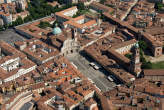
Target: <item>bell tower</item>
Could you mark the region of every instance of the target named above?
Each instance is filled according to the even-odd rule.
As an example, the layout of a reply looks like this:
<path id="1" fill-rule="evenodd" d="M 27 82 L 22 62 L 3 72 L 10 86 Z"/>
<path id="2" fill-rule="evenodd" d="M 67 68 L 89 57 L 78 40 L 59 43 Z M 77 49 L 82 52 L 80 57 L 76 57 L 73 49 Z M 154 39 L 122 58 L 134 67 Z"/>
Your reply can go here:
<path id="1" fill-rule="evenodd" d="M 140 52 L 138 42 L 135 46 L 133 55 L 130 65 L 130 70 L 135 76 L 139 77 L 139 76 L 141 72 L 141 67 L 140 56 Z"/>

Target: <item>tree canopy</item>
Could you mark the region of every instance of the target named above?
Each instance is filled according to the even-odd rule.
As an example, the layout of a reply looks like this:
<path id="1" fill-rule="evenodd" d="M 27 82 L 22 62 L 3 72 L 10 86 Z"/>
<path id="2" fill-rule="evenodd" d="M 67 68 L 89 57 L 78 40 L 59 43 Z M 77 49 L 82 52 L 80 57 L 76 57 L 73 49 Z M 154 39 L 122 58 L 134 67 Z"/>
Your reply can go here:
<path id="1" fill-rule="evenodd" d="M 20 17 L 17 18 L 16 21 L 15 21 L 8 25 L 4 25 L 3 28 L 4 30 L 4 28 L 7 29 L 9 27 L 17 26 L 18 25 L 29 22 L 30 21 L 38 19 L 51 15 L 53 13 L 64 10 L 65 9 L 69 8 L 73 6 L 77 5 L 80 10 L 86 9 L 84 8 L 84 4 L 82 3 L 78 4 L 80 5 L 74 4 L 70 4 L 64 5 L 60 8 L 56 7 L 58 6 L 54 7 L 48 4 L 48 2 L 52 2 L 57 0 L 30 0 L 30 2 L 28 2 L 28 6 L 27 10 L 29 11 L 30 15 L 29 15 L 23 19 Z M 16 10 L 20 12 L 21 11 L 23 10 Z M 64 3 L 63 0 L 61 0 L 62 2 L 63 3 Z M 44 23 L 43 28 L 45 25 Z"/>
<path id="2" fill-rule="evenodd" d="M 142 50 L 146 50 L 148 46 L 147 45 L 145 42 L 146 41 L 141 40 L 138 42 L 140 47 Z"/>
<path id="3" fill-rule="evenodd" d="M 161 3 L 155 3 L 155 7 L 154 8 L 159 11 L 164 7 L 164 5 Z"/>
<path id="4" fill-rule="evenodd" d="M 18 17 L 13 23 L 12 21 L 12 26 L 15 26 L 20 25 L 24 23 L 23 19 L 19 16 Z"/>
<path id="5" fill-rule="evenodd" d="M 100 3 L 103 4 L 107 1 L 105 0 L 100 0 Z"/>
<path id="6" fill-rule="evenodd" d="M 46 0 L 33 0 L 29 3 L 28 4 L 28 11 L 30 12 L 30 16 L 31 15 L 33 19 L 39 19 L 39 18 L 47 16 L 51 14 L 52 13 L 54 13 L 54 7 L 52 7 L 52 6 L 48 4 Z"/>
<path id="7" fill-rule="evenodd" d="M 24 18 L 24 22 L 26 23 L 27 22 L 32 21 L 32 19 L 33 19 L 31 15 L 28 15 L 28 16 Z"/>
<path id="8" fill-rule="evenodd" d="M 48 22 L 44 21 L 40 21 L 39 27 L 44 29 L 48 27 L 51 27 L 51 24 Z"/>
<path id="9" fill-rule="evenodd" d="M 77 6 L 78 9 L 81 10 L 85 10 L 85 8 L 84 3 L 78 3 Z"/>

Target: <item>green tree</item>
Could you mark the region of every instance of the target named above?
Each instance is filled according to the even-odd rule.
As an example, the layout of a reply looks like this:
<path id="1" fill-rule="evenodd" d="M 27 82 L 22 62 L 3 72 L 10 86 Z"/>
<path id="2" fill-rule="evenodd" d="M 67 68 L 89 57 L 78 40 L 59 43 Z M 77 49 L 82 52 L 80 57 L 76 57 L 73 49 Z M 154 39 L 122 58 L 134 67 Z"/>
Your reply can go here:
<path id="1" fill-rule="evenodd" d="M 100 0 L 100 3 L 103 4 L 107 1 L 105 0 Z"/>
<path id="2" fill-rule="evenodd" d="M 148 61 L 147 62 L 144 56 L 143 50 L 141 48 L 140 50 L 140 60 L 142 63 L 141 68 L 144 69 L 151 69 L 152 67 L 152 63 Z"/>
<path id="3" fill-rule="evenodd" d="M 146 69 L 152 69 L 152 63 L 150 62 L 142 62 L 141 68 Z"/>
<path id="4" fill-rule="evenodd" d="M 125 54 L 125 58 L 126 57 L 130 59 L 132 58 L 132 54 Z"/>
<path id="5" fill-rule="evenodd" d="M 161 3 L 155 3 L 155 7 L 154 8 L 158 10 L 161 10 L 162 9 L 164 5 Z"/>
<path id="6" fill-rule="evenodd" d="M 85 10 L 85 8 L 84 3 L 78 3 L 77 6 L 78 9 L 81 10 Z"/>
<path id="7" fill-rule="evenodd" d="M 140 47 L 142 50 L 146 50 L 148 46 L 147 45 L 145 42 L 146 41 L 141 40 L 138 42 Z"/>
<path id="8" fill-rule="evenodd" d="M 28 16 L 24 18 L 24 22 L 26 23 L 30 21 L 32 21 L 32 16 L 28 15 Z"/>
<path id="9" fill-rule="evenodd" d="M 28 4 L 28 9 L 26 9 L 30 12 L 30 16 L 31 15 L 33 19 L 37 19 L 50 15 L 50 14 L 55 12 L 54 9 L 54 7 L 53 7 L 47 3 L 47 0 L 33 0 L 29 3 Z"/>
<path id="10" fill-rule="evenodd" d="M 51 27 L 51 24 L 50 23 L 45 21 L 41 21 L 39 25 L 39 27 L 44 29 L 48 27 Z"/>
<path id="11" fill-rule="evenodd" d="M 16 8 L 16 12 L 18 13 L 23 12 L 23 10 L 19 8 Z"/>
<path id="12" fill-rule="evenodd" d="M 51 27 L 53 28 L 57 25 L 55 24 L 60 24 L 56 21 L 55 20 Z"/>
<path id="13" fill-rule="evenodd" d="M 57 0 L 59 4 L 64 4 L 64 0 Z"/>
<path id="14" fill-rule="evenodd" d="M 47 0 L 47 2 L 54 2 L 56 0 Z"/>
<path id="15" fill-rule="evenodd" d="M 1 24 L 0 26 L 0 31 L 3 31 L 4 29 L 4 28 Z"/>
<path id="16" fill-rule="evenodd" d="M 5 24 L 3 27 L 6 29 L 8 29 L 9 25 L 8 27 L 8 24 Z"/>
<path id="17" fill-rule="evenodd" d="M 20 25 L 24 23 L 23 19 L 19 16 L 18 17 L 15 21 L 12 22 L 12 26 L 15 26 Z"/>
<path id="18" fill-rule="evenodd" d="M 17 24 L 19 25 L 24 23 L 23 19 L 19 16 L 18 17 L 16 20 Z"/>

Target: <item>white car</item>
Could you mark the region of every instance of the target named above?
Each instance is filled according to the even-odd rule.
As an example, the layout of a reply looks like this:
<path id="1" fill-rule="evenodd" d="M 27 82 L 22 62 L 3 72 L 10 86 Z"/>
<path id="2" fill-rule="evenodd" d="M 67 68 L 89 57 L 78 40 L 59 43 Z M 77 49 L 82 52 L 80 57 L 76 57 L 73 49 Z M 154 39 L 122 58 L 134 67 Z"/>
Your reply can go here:
<path id="1" fill-rule="evenodd" d="M 99 67 L 96 65 L 92 67 L 96 70 L 100 69 L 100 67 Z"/>
<path id="2" fill-rule="evenodd" d="M 112 76 L 108 76 L 107 79 L 112 82 L 115 81 L 110 77 Z"/>
<path id="3" fill-rule="evenodd" d="M 95 62 L 91 62 L 89 65 L 91 66 L 96 70 L 100 69 L 102 67 L 100 65 Z"/>
<path id="4" fill-rule="evenodd" d="M 95 65 L 92 61 L 89 65 L 93 67 L 94 65 L 95 67 Z"/>
<path id="5" fill-rule="evenodd" d="M 70 63 L 77 69 L 78 69 L 76 65 L 72 62 Z"/>

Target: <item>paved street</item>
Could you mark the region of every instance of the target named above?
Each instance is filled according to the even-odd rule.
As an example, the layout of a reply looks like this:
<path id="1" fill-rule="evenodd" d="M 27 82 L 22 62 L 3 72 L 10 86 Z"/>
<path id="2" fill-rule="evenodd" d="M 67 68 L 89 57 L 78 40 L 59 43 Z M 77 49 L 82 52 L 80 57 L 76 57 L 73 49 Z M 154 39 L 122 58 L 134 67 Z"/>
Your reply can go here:
<path id="1" fill-rule="evenodd" d="M 14 31 L 13 29 L 8 29 L 5 31 L 0 32 L 0 40 L 2 40 L 12 45 L 15 43 L 13 42 L 19 41 L 23 41 L 25 38 L 21 36 L 15 32 Z"/>
<path id="2" fill-rule="evenodd" d="M 87 77 L 91 79 L 100 90 L 104 92 L 105 91 L 113 89 L 113 87 L 116 85 L 112 82 L 111 82 L 108 80 L 107 79 L 105 74 L 106 74 L 108 73 L 104 73 L 101 71 L 93 69 L 94 68 L 89 65 L 90 61 L 89 61 L 84 57 L 77 53 L 78 54 L 71 55 L 66 57 L 77 66 L 78 70 L 80 70 L 82 74 L 83 74 Z"/>

